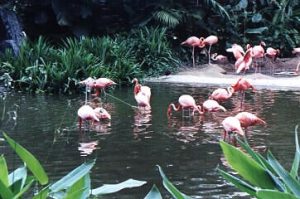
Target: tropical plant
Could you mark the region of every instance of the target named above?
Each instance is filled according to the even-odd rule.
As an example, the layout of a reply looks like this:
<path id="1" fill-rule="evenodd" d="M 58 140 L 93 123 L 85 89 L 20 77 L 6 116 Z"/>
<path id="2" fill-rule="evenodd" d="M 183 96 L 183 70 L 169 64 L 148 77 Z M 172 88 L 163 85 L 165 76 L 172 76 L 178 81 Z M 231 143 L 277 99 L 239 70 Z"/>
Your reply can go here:
<path id="1" fill-rule="evenodd" d="M 5 139 L 11 147 L 23 161 L 24 165 L 9 173 L 6 160 L 3 154 L 0 157 L 0 198 L 2 199 L 21 198 L 32 189 L 35 182 L 42 186 L 41 190 L 36 191 L 32 198 L 36 199 L 57 198 L 63 199 L 64 198 L 92 198 L 103 195 L 117 192 L 123 189 L 128 188 L 140 187 L 147 182 L 131 179 L 129 179 L 123 182 L 116 184 L 107 184 L 95 189 L 91 189 L 90 171 L 95 164 L 95 160 L 85 162 L 81 165 L 56 182 L 49 184 L 48 176 L 38 160 L 28 151 L 23 147 L 10 138 L 7 134 L 3 133 Z M 27 171 L 29 170 L 32 175 Z"/>
<path id="2" fill-rule="evenodd" d="M 230 166 L 242 177 L 242 179 L 220 169 L 219 170 L 222 176 L 242 191 L 246 192 L 252 196 L 259 198 L 283 198 L 294 199 L 300 197 L 300 184 L 298 172 L 300 160 L 300 151 L 297 130 L 298 126 L 296 126 L 295 131 L 296 150 L 294 160 L 290 171 L 285 170 L 283 166 L 279 163 L 270 151 L 267 152 L 267 158 L 265 158 L 260 154 L 252 150 L 248 143 L 245 141 L 237 140 L 241 147 L 245 152 L 223 141 L 220 142 L 221 147 L 225 157 Z"/>

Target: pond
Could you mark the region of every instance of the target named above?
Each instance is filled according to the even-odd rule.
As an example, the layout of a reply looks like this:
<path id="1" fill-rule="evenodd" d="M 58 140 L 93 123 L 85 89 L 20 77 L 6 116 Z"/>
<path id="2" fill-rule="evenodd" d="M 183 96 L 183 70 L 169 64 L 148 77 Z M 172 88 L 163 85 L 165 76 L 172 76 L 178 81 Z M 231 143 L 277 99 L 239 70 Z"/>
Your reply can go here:
<path id="1" fill-rule="evenodd" d="M 148 181 L 147 185 L 140 188 L 122 191 L 116 194 L 108 195 L 103 198 L 143 198 L 155 183 L 164 195 L 169 199 L 161 183 L 161 179 L 156 165 L 160 165 L 171 181 L 183 192 L 196 198 L 249 198 L 225 181 L 216 170 L 218 166 L 228 170 L 218 142 L 221 138 L 222 128 L 221 123 L 224 118 L 230 115 L 235 115 L 239 110 L 239 97 L 236 93 L 230 100 L 223 104 L 228 111 L 211 114 L 207 114 L 203 117 L 182 117 L 181 112 L 176 112 L 168 119 L 166 112 L 169 102 L 176 102 L 179 96 L 183 93 L 193 95 L 197 102 L 203 102 L 216 87 L 196 87 L 172 84 L 147 84 L 152 88 L 151 113 L 142 113 L 132 108 L 129 104 L 136 105 L 133 95 L 133 87 L 117 87 L 102 98 L 103 106 L 112 114 L 112 120 L 101 124 L 92 129 L 80 132 L 77 125 L 77 110 L 84 102 L 84 93 L 75 96 L 41 95 L 34 95 L 11 92 L 1 101 L 0 114 L 5 109 L 4 117 L 2 117 L 0 129 L 4 131 L 30 151 L 39 159 L 46 170 L 52 182 L 57 180 L 87 160 L 96 158 L 96 164 L 92 170 L 92 187 L 97 187 L 109 183 L 117 183 L 130 178 Z M 294 130 L 296 125 L 300 123 L 299 111 L 300 107 L 300 91 L 293 91 L 258 90 L 254 92 L 250 91 L 246 93 L 244 110 L 254 113 L 266 121 L 267 127 L 257 126 L 249 129 L 249 143 L 254 149 L 263 153 L 266 149 L 270 149 L 283 165 L 290 168 L 294 153 Z M 10 168 L 19 166 L 20 162 L 16 156 L 6 144 L 0 143 L 1 154 L 5 154 Z M 86 148 L 84 143 L 90 143 L 90 147 Z M 124 102 L 115 99 L 120 99 Z"/>

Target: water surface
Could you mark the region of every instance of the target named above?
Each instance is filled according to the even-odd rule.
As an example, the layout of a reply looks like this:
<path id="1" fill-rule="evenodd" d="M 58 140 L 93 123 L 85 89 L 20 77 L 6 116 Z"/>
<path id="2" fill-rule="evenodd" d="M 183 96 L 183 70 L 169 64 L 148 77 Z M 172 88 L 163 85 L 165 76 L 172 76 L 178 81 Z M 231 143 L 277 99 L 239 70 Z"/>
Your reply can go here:
<path id="1" fill-rule="evenodd" d="M 160 165 L 173 183 L 183 192 L 196 198 L 249 198 L 247 196 L 226 182 L 218 173 L 216 169 L 218 166 L 229 171 L 224 162 L 224 158 L 218 143 L 221 138 L 222 128 L 221 123 L 224 118 L 239 112 L 239 97 L 236 93 L 229 101 L 222 104 L 227 108 L 227 112 L 207 114 L 203 117 L 182 117 L 181 112 L 174 112 L 168 120 L 166 113 L 168 104 L 176 101 L 181 94 L 191 94 L 199 104 L 203 102 L 216 87 L 191 87 L 180 85 L 150 84 L 152 90 L 151 113 L 143 112 L 136 110 L 127 104 L 135 105 L 132 88 L 117 87 L 109 93 L 127 103 L 123 103 L 107 95 L 102 97 L 102 104 L 112 115 L 112 122 L 104 122 L 94 128 L 86 129 L 80 133 L 77 126 L 77 110 L 84 102 L 84 94 L 74 96 L 42 95 L 34 95 L 19 93 L 9 93 L 5 98 L 1 100 L 0 113 L 4 113 L 1 122 L 0 128 L 25 147 L 37 157 L 45 168 L 52 182 L 57 180 L 79 165 L 88 160 L 96 158 L 96 164 L 91 173 L 93 187 L 98 187 L 105 183 L 117 183 L 130 178 L 148 181 L 147 185 L 140 188 L 122 191 L 116 194 L 109 195 L 104 198 L 143 198 L 155 183 L 166 197 L 170 198 L 164 190 L 156 165 Z M 271 149 L 280 162 L 289 168 L 294 154 L 294 127 L 300 123 L 299 111 L 300 105 L 300 91 L 280 91 L 260 90 L 256 92 L 247 92 L 244 110 L 253 113 L 266 120 L 268 126 L 264 127 L 260 126 L 249 129 L 249 142 L 254 149 L 263 153 L 267 149 Z M 7 159 L 10 168 L 21 166 L 20 162 L 16 156 L 6 144 L 0 143 L 0 149 Z"/>

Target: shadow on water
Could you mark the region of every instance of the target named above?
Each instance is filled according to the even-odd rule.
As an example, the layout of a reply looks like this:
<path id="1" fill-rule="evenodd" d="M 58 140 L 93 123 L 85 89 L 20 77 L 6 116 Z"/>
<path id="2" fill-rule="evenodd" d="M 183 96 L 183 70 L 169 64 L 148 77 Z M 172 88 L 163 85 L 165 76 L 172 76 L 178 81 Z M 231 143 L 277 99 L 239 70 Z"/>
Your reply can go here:
<path id="1" fill-rule="evenodd" d="M 171 117 L 167 118 L 167 108 L 170 102 L 176 102 L 181 94 L 189 94 L 193 96 L 197 103 L 202 103 L 215 88 L 213 87 L 198 88 L 182 86 L 152 84 L 151 111 L 138 110 L 131 107 L 127 104 L 136 105 L 133 95 L 133 88 L 116 88 L 111 94 L 127 103 L 122 103 L 107 95 L 101 101 L 104 108 L 111 114 L 112 120 L 96 124 L 92 127 L 86 127 L 81 134 L 77 125 L 77 110 L 84 102 L 84 94 L 75 96 L 31 95 L 16 93 L 10 93 L 1 99 L 0 105 L 1 120 L 0 128 L 29 150 L 39 159 L 53 181 L 57 180 L 88 159 L 98 158 L 91 174 L 93 187 L 99 186 L 105 183 L 116 183 L 131 178 L 148 181 L 148 185 L 139 189 L 127 190 L 104 198 L 143 198 L 155 182 L 162 191 L 161 179 L 155 165 L 159 164 L 174 184 L 183 192 L 196 198 L 249 198 L 230 185 L 215 171 L 218 166 L 227 167 L 218 143 L 223 132 L 221 123 L 224 118 L 239 112 L 239 96 L 235 95 L 228 101 L 222 104 L 228 112 L 207 113 L 203 116 L 182 117 L 180 112 L 173 113 Z M 256 114 L 267 122 L 267 127 L 257 126 L 249 129 L 249 144 L 256 150 L 263 153 L 270 148 L 280 162 L 289 167 L 292 161 L 294 152 L 294 126 L 299 124 L 300 92 L 294 91 L 280 91 L 258 90 L 259 91 L 246 93 L 243 110 Z M 1 153 L 5 154 L 9 167 L 17 167 L 20 163 L 15 155 L 5 143 L 0 145 Z"/>

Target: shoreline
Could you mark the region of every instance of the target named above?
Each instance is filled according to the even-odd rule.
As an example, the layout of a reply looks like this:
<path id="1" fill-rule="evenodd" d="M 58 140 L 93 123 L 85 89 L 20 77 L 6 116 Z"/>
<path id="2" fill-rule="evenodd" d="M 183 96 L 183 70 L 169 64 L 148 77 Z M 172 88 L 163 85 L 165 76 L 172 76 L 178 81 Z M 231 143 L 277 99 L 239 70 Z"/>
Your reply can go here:
<path id="1" fill-rule="evenodd" d="M 234 83 L 241 77 L 243 77 L 249 81 L 254 87 L 258 89 L 279 90 L 300 90 L 300 76 L 284 77 L 279 76 L 277 77 L 269 76 L 258 73 L 254 74 L 239 75 L 227 74 L 225 70 L 216 64 L 211 64 L 213 65 L 208 65 L 203 68 L 194 68 L 188 69 L 184 71 L 179 72 L 173 75 L 166 76 L 162 76 L 157 78 L 149 78 L 145 79 L 145 82 L 150 83 L 166 83 L 187 85 L 191 85 L 196 87 L 211 86 L 218 86 L 227 87 Z"/>

